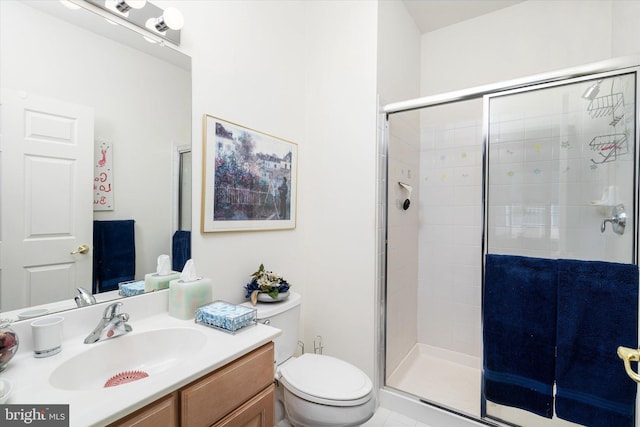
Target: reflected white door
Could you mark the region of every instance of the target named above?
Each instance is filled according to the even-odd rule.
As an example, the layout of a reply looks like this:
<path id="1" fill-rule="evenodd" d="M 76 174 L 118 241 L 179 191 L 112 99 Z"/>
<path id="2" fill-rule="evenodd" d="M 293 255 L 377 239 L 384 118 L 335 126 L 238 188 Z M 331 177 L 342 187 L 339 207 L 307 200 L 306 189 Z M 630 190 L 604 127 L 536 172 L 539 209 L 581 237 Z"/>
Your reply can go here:
<path id="1" fill-rule="evenodd" d="M 93 210 L 92 206 L 94 113 L 92 108 L 14 91 L 3 90 L 1 95 L 0 190 L 0 310 L 8 310 L 72 298 L 77 285 L 90 288 L 92 276 L 92 252 L 71 254 L 82 244 L 92 248 L 92 232 Z"/>

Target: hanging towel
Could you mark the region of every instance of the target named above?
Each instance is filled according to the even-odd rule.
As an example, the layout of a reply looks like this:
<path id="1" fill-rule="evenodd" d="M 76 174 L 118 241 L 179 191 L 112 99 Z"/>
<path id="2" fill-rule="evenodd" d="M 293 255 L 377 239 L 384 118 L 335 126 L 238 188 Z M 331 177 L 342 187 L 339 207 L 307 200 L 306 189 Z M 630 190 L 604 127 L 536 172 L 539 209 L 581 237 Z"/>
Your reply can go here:
<path id="1" fill-rule="evenodd" d="M 634 410 L 636 394 L 636 384 L 626 375 L 622 362 L 615 353 L 619 345 L 637 349 L 638 269 L 636 265 L 594 261 L 559 260 L 556 383 L 556 413 L 559 418 L 593 427 L 632 427 L 634 423 Z"/>
<path id="2" fill-rule="evenodd" d="M 172 241 L 172 271 L 182 271 L 183 268 L 187 260 L 191 259 L 191 232 L 189 231 L 179 230 L 174 233 Z"/>
<path id="3" fill-rule="evenodd" d="M 113 220 L 111 221 L 94 221 L 94 294 L 118 289 L 118 283 L 134 280 L 135 272 L 135 253 L 134 220 Z"/>
<path id="4" fill-rule="evenodd" d="M 526 410 L 550 419 L 553 414 L 553 386 L 555 362 L 556 308 L 557 265 L 556 260 L 505 255 L 490 255 L 486 255 L 483 307 L 483 391 L 486 399 L 493 402 Z"/>

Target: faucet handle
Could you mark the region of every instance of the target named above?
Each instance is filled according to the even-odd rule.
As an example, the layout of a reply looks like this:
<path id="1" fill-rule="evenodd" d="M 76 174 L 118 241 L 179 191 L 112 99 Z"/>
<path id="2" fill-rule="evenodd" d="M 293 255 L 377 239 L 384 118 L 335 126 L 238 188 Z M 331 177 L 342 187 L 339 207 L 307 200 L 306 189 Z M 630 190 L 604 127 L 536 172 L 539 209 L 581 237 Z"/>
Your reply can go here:
<path id="1" fill-rule="evenodd" d="M 96 299 L 89 291 L 82 287 L 77 287 L 78 295 L 74 299 L 78 307 L 82 307 L 90 305 L 96 304 Z"/>
<path id="2" fill-rule="evenodd" d="M 113 318 L 118 314 L 119 308 L 123 305 L 122 302 L 118 302 L 110 304 L 105 308 L 103 315 L 104 320 L 109 320 Z"/>

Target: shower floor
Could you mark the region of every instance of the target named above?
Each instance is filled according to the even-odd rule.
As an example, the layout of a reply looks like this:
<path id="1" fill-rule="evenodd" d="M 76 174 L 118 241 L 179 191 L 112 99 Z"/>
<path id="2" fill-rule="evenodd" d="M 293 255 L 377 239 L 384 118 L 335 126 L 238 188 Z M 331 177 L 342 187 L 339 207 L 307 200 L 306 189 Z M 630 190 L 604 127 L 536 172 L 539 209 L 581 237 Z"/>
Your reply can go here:
<path id="1" fill-rule="evenodd" d="M 481 361 L 477 358 L 423 344 L 416 344 L 387 381 L 387 385 L 404 392 L 409 393 L 431 403 L 473 416 L 480 417 L 481 387 Z M 533 427 L 578 427 L 578 424 L 571 423 L 557 418 L 549 419 L 535 415 L 519 409 L 487 402 L 487 412 L 490 417 L 499 420 L 505 420 L 514 425 Z"/>
<path id="2" fill-rule="evenodd" d="M 480 405 L 481 375 L 479 358 L 473 357 L 423 344 L 416 344 L 387 381 L 387 385 L 438 405 L 446 407 L 456 411 L 479 417 L 480 413 Z"/>

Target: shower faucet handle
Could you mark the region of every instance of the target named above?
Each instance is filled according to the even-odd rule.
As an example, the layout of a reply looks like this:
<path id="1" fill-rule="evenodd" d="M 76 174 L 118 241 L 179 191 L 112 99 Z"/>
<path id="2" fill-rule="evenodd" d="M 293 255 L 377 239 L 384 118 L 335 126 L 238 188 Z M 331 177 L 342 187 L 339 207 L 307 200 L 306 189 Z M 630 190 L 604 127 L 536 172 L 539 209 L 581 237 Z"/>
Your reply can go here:
<path id="1" fill-rule="evenodd" d="M 600 229 L 603 234 L 605 230 L 607 223 L 611 223 L 613 231 L 617 234 L 622 235 L 624 234 L 626 223 L 626 213 L 623 204 L 618 204 L 613 208 L 612 213 L 610 218 L 606 218 L 602 221 Z"/>

